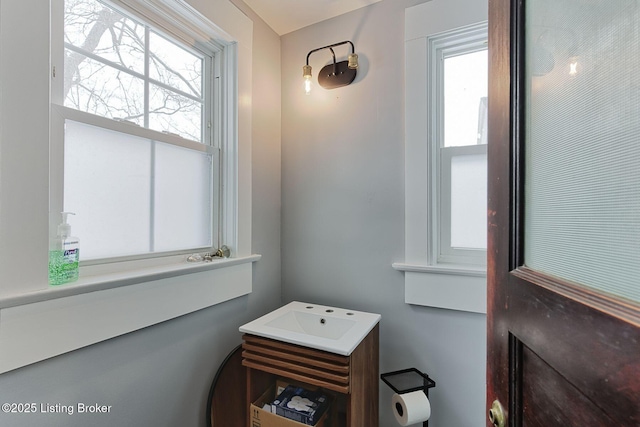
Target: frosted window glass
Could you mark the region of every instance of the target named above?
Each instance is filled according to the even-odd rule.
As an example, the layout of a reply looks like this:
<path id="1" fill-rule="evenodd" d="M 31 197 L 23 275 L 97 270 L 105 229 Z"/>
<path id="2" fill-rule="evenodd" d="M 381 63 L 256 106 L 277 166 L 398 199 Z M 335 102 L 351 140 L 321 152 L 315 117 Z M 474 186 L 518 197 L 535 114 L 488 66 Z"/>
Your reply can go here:
<path id="1" fill-rule="evenodd" d="M 640 72 L 640 6 L 638 2 L 617 0 L 579 3 L 565 0 L 526 1 L 527 31 L 526 54 L 528 90 L 526 114 L 525 264 L 534 269 L 607 293 L 640 302 L 640 177 Z"/>
<path id="2" fill-rule="evenodd" d="M 74 236 L 81 238 L 81 259 L 85 260 L 200 248 L 212 246 L 213 213 L 211 155 L 67 120 L 65 128 L 65 163 L 64 210 L 76 213 L 70 220 Z"/>
<path id="3" fill-rule="evenodd" d="M 481 154 L 479 155 L 460 155 L 451 157 L 451 246 L 455 248 L 474 249 L 486 249 L 487 235 L 486 219 L 487 199 L 487 155 Z"/>
<path id="4" fill-rule="evenodd" d="M 156 143 L 156 173 L 157 177 L 155 188 L 155 249 L 161 251 L 202 247 L 211 247 L 212 225 L 211 199 L 212 191 L 211 155 L 192 151 L 162 143 Z"/>
<path id="5" fill-rule="evenodd" d="M 150 239 L 150 167 L 151 141 L 114 132 L 100 128 L 67 120 L 65 125 L 64 176 L 64 210 L 74 212 L 75 216 L 70 218 L 72 234 L 80 239 L 80 252 L 81 260 L 138 254 L 148 252 Z"/>
<path id="6" fill-rule="evenodd" d="M 486 129 L 487 117 L 486 113 L 488 86 L 488 54 L 486 49 L 480 51 L 456 56 L 448 57 L 444 60 L 444 147 L 472 145 L 486 143 Z"/>

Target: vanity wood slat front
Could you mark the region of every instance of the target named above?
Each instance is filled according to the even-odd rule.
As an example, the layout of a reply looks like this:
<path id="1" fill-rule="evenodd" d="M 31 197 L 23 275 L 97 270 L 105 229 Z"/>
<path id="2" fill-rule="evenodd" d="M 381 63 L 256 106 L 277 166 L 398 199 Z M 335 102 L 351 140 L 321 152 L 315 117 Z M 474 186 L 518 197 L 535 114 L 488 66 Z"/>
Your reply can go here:
<path id="1" fill-rule="evenodd" d="M 342 393 L 349 393 L 349 357 L 336 355 L 331 353 L 269 339 L 249 335 L 245 334 L 243 346 L 243 365 L 260 370 Z M 336 370 L 343 371 L 343 374 L 336 374 Z"/>
<path id="2" fill-rule="evenodd" d="M 275 349 L 286 349 L 302 355 L 316 357 L 324 360 L 331 361 L 341 364 L 348 364 L 349 360 L 349 356 L 345 356 L 320 350 L 310 348 L 299 345 L 291 344 L 276 340 L 257 336 L 248 334 L 244 334 L 243 337 L 244 342 L 248 344 L 252 343 L 266 348 L 271 347 Z"/>
<path id="3" fill-rule="evenodd" d="M 309 354 L 296 353 L 292 352 L 283 352 L 282 349 L 275 349 L 250 343 L 245 341 L 242 346 L 244 351 L 247 355 L 258 355 L 266 356 L 289 361 L 314 366 L 324 370 L 332 371 L 336 373 L 343 373 L 347 374 L 349 372 L 348 359 L 347 357 L 344 361 L 331 361 L 324 359 L 316 358 L 310 359 Z"/>
<path id="4" fill-rule="evenodd" d="M 376 325 L 349 356 L 345 356 L 247 334 L 243 335 L 243 358 L 242 363 L 247 369 L 247 398 L 248 404 L 255 401 L 279 376 L 337 392 L 333 418 L 337 427 L 378 427 L 379 371 L 379 325 Z"/>
<path id="5" fill-rule="evenodd" d="M 319 378 L 317 378 L 307 375 L 298 374 L 291 371 L 254 363 L 244 360 L 243 365 L 249 368 L 252 368 L 259 371 L 266 372 L 294 380 L 341 393 L 348 393 L 348 387 L 345 385 L 342 386 L 337 384 L 325 381 Z"/>
<path id="6" fill-rule="evenodd" d="M 324 382 L 329 385 L 333 384 L 340 385 L 344 385 L 344 387 L 340 386 L 340 390 L 335 391 L 341 391 L 348 392 L 348 388 L 349 378 L 348 374 L 342 375 L 332 373 L 326 370 L 319 370 L 318 368 L 301 364 L 292 365 L 290 361 L 282 361 L 267 357 L 260 356 L 247 352 L 243 352 L 243 358 L 253 364 L 253 368 L 262 366 L 279 370 L 285 372 L 298 373 L 303 378 L 306 376 L 317 379 Z"/>

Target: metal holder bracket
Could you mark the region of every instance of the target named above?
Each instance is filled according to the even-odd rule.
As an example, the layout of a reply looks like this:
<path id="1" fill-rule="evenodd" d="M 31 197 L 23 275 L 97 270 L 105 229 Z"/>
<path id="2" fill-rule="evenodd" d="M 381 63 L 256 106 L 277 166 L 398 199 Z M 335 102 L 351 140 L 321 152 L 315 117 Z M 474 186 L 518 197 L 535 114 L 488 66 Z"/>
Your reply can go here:
<path id="1" fill-rule="evenodd" d="M 428 398 L 429 395 L 428 390 L 436 386 L 436 382 L 427 375 L 415 368 L 409 368 L 407 369 L 381 374 L 380 377 L 395 393 L 402 394 L 422 390 Z M 428 421 L 423 422 L 423 427 L 428 427 Z"/>

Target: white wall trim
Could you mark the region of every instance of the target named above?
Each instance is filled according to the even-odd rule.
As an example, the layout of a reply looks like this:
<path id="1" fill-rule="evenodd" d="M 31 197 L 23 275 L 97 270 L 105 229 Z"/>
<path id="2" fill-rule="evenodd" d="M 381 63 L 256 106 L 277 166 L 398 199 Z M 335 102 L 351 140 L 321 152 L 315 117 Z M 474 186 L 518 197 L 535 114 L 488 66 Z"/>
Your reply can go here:
<path id="1" fill-rule="evenodd" d="M 146 327 L 250 293 L 252 288 L 252 263 L 250 262 L 201 273 L 196 273 L 182 276 L 179 285 L 170 279 L 164 279 L 43 301 L 0 309 L 0 374 L 24 366 Z"/>
<path id="2" fill-rule="evenodd" d="M 486 314 L 486 278 L 462 275 L 416 272 L 405 272 L 405 303 L 478 313 Z"/>

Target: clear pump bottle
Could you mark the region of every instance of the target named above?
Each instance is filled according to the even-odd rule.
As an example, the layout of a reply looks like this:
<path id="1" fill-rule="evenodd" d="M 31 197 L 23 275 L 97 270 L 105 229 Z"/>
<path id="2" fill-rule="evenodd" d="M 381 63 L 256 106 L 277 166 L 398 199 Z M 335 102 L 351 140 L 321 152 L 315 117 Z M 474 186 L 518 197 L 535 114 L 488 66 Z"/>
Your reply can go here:
<path id="1" fill-rule="evenodd" d="M 49 253 L 49 283 L 52 285 L 59 285 L 77 280 L 79 271 L 79 238 L 71 236 L 71 228 L 67 221 L 68 215 L 75 215 L 74 213 L 68 212 L 62 212 L 62 222 L 58 226 L 56 239 L 52 242 Z"/>

